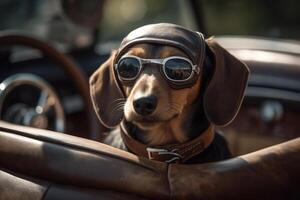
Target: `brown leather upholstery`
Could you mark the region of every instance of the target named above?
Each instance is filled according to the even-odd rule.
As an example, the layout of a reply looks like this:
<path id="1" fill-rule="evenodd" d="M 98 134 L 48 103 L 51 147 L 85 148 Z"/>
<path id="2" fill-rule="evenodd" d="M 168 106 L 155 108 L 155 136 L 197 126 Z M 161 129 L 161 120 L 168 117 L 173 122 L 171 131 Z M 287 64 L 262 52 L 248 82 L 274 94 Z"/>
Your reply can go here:
<path id="1" fill-rule="evenodd" d="M 18 126 L 0 122 L 0 170 L 0 199 L 32 199 L 143 199 L 238 199 L 299 199 L 300 195 L 299 189 L 300 183 L 300 138 L 250 154 L 221 162 L 196 165 L 167 164 L 140 158 L 132 154 L 92 141 L 49 131 Z"/>
<path id="2" fill-rule="evenodd" d="M 132 195 L 121 193 L 114 192 L 110 191 L 90 189 L 51 183 L 26 177 L 19 178 L 20 175 L 13 175 L 3 171 L 0 171 L 0 199 L 7 200 L 20 200 L 18 199 L 27 200 L 43 199 L 48 200 L 64 200 L 68 199 L 77 200 L 101 200 L 116 199 L 120 200 L 127 199 L 143 199 Z"/>
<path id="3" fill-rule="evenodd" d="M 17 126 L 0 123 L 0 165 L 2 168 L 52 182 L 79 187 L 91 188 L 101 190 L 113 190 L 117 192 L 121 192 L 156 198 L 162 197 L 167 198 L 169 193 L 166 175 L 167 166 L 164 163 L 152 162 L 146 159 L 139 158 L 131 154 L 97 142 L 49 131 Z"/>

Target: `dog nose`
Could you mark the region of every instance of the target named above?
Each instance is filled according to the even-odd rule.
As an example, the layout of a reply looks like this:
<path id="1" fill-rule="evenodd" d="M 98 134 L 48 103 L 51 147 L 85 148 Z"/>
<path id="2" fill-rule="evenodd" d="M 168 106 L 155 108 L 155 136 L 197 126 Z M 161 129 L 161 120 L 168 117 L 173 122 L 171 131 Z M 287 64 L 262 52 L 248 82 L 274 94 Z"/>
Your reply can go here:
<path id="1" fill-rule="evenodd" d="M 133 101 L 133 105 L 136 112 L 139 114 L 144 116 L 149 115 L 154 112 L 155 108 L 156 110 L 157 102 L 157 97 L 152 95 L 151 96 L 143 97 L 137 99 Z"/>

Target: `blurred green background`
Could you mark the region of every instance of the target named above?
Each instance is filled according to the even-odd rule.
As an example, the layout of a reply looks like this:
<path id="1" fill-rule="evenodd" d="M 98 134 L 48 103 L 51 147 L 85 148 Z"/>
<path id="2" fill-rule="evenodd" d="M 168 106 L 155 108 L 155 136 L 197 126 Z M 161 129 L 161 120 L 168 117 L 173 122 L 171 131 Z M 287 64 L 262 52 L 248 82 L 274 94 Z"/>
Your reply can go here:
<path id="1" fill-rule="evenodd" d="M 68 19 L 62 8 L 62 1 L 75 2 L 72 0 L 0 0 L 0 30 L 13 29 L 22 30 L 41 37 L 58 44 L 77 48 L 88 46 L 96 42 L 101 44 L 119 41 L 130 31 L 140 26 L 151 23 L 168 22 L 179 24 L 198 31 L 204 32 L 207 36 L 216 35 L 234 35 L 261 36 L 268 37 L 300 40 L 300 1 L 294 0 L 106 0 L 101 11 L 102 19 L 99 23 L 96 35 L 94 28 L 81 26 Z M 81 5 L 89 3 L 93 7 L 93 0 L 80 1 Z M 89 15 L 88 11 L 85 15 Z"/>
<path id="2" fill-rule="evenodd" d="M 196 3 L 199 14 L 207 35 L 244 35 L 261 36 L 281 38 L 300 39 L 300 1 L 294 0 L 198 0 Z M 104 10 L 104 17 L 102 25 L 105 30 L 103 33 L 103 39 L 116 39 L 121 38 L 122 33 L 126 33 L 135 28 L 144 24 L 162 22 L 171 22 L 183 25 L 193 29 L 198 29 L 196 16 L 194 15 L 192 5 L 187 0 L 162 0 L 158 1 L 148 0 L 111 0 L 106 2 Z"/>

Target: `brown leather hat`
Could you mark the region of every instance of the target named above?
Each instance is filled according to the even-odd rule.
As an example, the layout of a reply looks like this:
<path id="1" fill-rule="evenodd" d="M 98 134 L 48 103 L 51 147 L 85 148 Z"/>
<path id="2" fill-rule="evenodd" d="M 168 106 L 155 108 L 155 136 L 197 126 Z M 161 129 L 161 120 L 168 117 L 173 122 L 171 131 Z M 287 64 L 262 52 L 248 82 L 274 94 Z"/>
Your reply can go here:
<path id="1" fill-rule="evenodd" d="M 152 43 L 166 45 L 175 46 L 183 51 L 187 54 L 194 64 L 202 66 L 205 55 L 205 41 L 203 36 L 201 33 L 195 32 L 178 25 L 167 23 L 160 23 L 158 24 L 152 24 L 143 26 L 134 30 L 127 35 L 123 40 L 120 46 L 119 50 L 115 59 L 118 60 L 122 54 L 128 50 L 131 46 L 140 43 Z"/>
<path id="2" fill-rule="evenodd" d="M 123 112 L 114 110 L 117 99 L 122 99 L 126 98 L 122 89 L 120 80 L 117 78 L 114 66 L 123 54 L 131 47 L 136 44 L 146 43 L 159 44 L 173 46 L 180 49 L 188 55 L 191 61 L 201 69 L 206 64 L 205 60 L 211 60 L 211 64 L 213 69 L 206 87 L 202 88 L 203 98 L 201 98 L 206 116 L 209 121 L 214 124 L 223 126 L 231 122 L 237 114 L 244 96 L 244 92 L 246 87 L 249 74 L 249 69 L 245 64 L 236 58 L 223 48 L 213 39 L 209 39 L 205 40 L 202 34 L 177 25 L 166 23 L 161 23 L 143 26 L 132 31 L 124 38 L 118 50 L 112 53 L 111 57 L 94 73 L 90 80 L 91 90 L 91 94 L 95 110 L 101 122 L 108 127 L 114 127 L 120 124 L 123 117 Z M 172 89 L 179 89 L 192 85 L 199 76 L 194 76 L 189 83 L 184 83 L 184 85 L 176 85 L 176 88 L 172 87 Z M 200 73 L 200 75 L 205 76 L 205 74 Z"/>
<path id="3" fill-rule="evenodd" d="M 113 63 L 117 63 L 120 58 L 128 49 L 134 45 L 142 43 L 144 44 L 147 43 L 165 45 L 173 46 L 180 49 L 188 55 L 194 65 L 196 65 L 200 72 L 203 65 L 205 54 L 205 41 L 203 36 L 201 33 L 190 30 L 178 25 L 167 23 L 161 23 L 155 24 L 146 25 L 136 29 L 131 32 L 124 38 L 122 42 Z M 185 82 L 168 82 L 169 86 L 174 89 L 180 89 L 190 87 L 194 85 L 200 76 L 196 73 L 192 78 Z M 160 73 L 164 76 L 163 72 Z"/>

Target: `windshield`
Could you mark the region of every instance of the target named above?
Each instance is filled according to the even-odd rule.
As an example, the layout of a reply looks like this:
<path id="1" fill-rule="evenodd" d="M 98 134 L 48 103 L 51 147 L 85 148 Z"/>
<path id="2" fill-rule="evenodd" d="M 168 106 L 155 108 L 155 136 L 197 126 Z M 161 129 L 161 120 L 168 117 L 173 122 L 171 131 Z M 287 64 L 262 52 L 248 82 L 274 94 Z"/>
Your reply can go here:
<path id="1" fill-rule="evenodd" d="M 115 0 L 105 1 L 103 9 L 102 18 L 99 22 L 99 34 L 95 35 L 95 29 L 80 26 L 69 19 L 63 11 L 61 0 L 2 0 L 0 3 L 0 17 L 4 20 L 0 20 L 0 30 L 5 30 L 9 29 L 18 30 L 40 37 L 62 47 L 73 48 L 80 48 L 88 46 L 94 41 L 96 35 L 98 39 L 97 42 L 102 44 L 115 43 L 119 42 L 128 32 L 140 26 L 148 23 L 169 22 L 179 24 L 194 29 L 196 26 L 196 22 L 188 2 L 179 0 L 161 0 L 156 3 L 150 0 Z"/>
<path id="2" fill-rule="evenodd" d="M 70 48 L 83 48 L 91 45 L 96 42 L 102 45 L 102 49 L 109 49 L 115 46 L 104 44 L 116 44 L 130 31 L 142 25 L 161 22 L 169 22 L 179 24 L 192 29 L 201 31 L 208 36 L 215 35 L 234 35 L 261 36 L 274 38 L 295 39 L 300 39 L 300 12 L 298 11 L 300 7 L 300 1 L 292 0 L 226 0 L 222 1 L 214 0 L 191 1 L 175 0 L 162 0 L 158 1 L 146 0 L 113 0 L 105 1 L 103 7 L 102 20 L 99 20 L 98 33 L 92 28 L 83 27 L 74 23 L 64 14 L 60 0 L 0 0 L 0 30 L 15 29 L 24 31 L 30 34 L 33 34 L 60 46 Z"/>
<path id="3" fill-rule="evenodd" d="M 162 0 L 158 1 L 148 0 L 111 0 L 104 3 L 104 8 L 103 19 L 100 27 L 101 29 L 101 41 L 114 40 L 119 40 L 132 30 L 140 26 L 147 24 L 165 22 L 173 23 L 185 26 L 192 29 L 196 29 L 196 19 L 195 19 L 190 6 L 189 1 L 175 0 Z"/>
<path id="4" fill-rule="evenodd" d="M 62 11 L 61 0 L 2 0 L 0 2 L 0 16 L 2 20 L 0 20 L 0 30 L 16 30 L 20 31 L 37 36 L 63 48 L 82 48 L 90 45 L 93 41 L 92 35 L 93 31 L 87 28 L 79 26 L 73 23 L 66 17 Z"/>
<path id="5" fill-rule="evenodd" d="M 242 35 L 261 36 L 275 38 L 295 39 L 300 40 L 300 11 L 299 13 L 300 5 L 300 1 L 294 0 L 225 0 L 221 1 L 217 0 L 203 0 L 198 5 L 198 10 L 203 12 L 204 24 L 206 31 L 209 35 Z"/>

